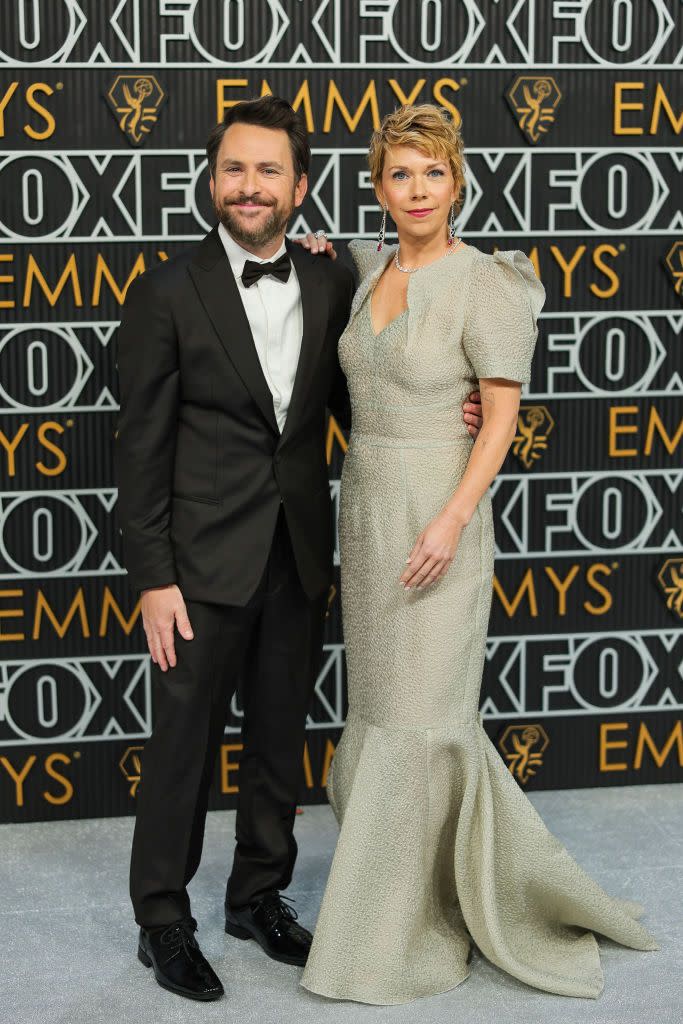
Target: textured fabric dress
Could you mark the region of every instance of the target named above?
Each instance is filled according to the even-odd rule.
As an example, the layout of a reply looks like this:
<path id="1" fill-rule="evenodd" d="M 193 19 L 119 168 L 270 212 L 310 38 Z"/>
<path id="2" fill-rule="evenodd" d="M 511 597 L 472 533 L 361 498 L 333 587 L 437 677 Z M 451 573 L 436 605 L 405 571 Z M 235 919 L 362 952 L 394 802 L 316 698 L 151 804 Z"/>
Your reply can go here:
<path id="1" fill-rule="evenodd" d="M 463 247 L 410 275 L 406 310 L 375 336 L 370 315 L 371 290 L 394 251 L 391 247 L 378 254 L 374 243 L 354 240 L 350 247 L 362 278 L 339 349 L 352 400 L 352 434 L 342 473 L 340 515 L 342 609 L 348 669 L 349 711 L 328 780 L 328 795 L 341 829 L 302 985 L 323 996 L 380 1004 L 400 1003 L 450 989 L 467 977 L 471 939 L 490 961 L 531 986 L 564 995 L 596 997 L 604 986 L 595 932 L 638 950 L 659 948 L 639 921 L 640 905 L 610 897 L 581 869 L 558 840 L 551 835 L 486 736 L 478 711 L 492 588 L 494 540 L 490 497 L 485 495 L 461 537 L 456 556 L 446 576 L 429 589 L 405 591 L 397 582 L 416 538 L 452 494 L 464 471 L 473 445 L 462 420 L 461 405 L 476 378 L 499 377 L 527 383 L 544 291 L 527 257 L 517 250 L 487 255 L 472 246 Z"/>

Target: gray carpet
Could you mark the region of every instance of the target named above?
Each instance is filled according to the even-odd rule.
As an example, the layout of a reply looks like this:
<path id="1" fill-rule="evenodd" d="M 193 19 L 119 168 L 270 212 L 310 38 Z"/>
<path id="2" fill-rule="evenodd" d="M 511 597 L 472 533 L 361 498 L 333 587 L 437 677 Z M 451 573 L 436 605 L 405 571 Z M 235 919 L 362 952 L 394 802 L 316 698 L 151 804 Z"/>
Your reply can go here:
<path id="1" fill-rule="evenodd" d="M 642 901 L 647 906 L 647 923 L 661 941 L 661 950 L 653 953 L 629 952 L 603 939 L 601 943 L 606 985 L 598 1001 L 562 998 L 535 991 L 505 975 L 475 954 L 471 977 L 454 991 L 405 1006 L 386 1008 L 327 1002 L 298 987 L 299 970 L 269 961 L 255 944 L 230 938 L 223 933 L 221 909 L 234 832 L 234 815 L 227 811 L 210 813 L 202 866 L 190 889 L 202 947 L 225 984 L 227 997 L 214 1004 L 193 1003 L 160 989 L 135 957 L 136 940 L 127 897 L 127 872 L 132 820 L 128 818 L 59 823 L 0 826 L 0 924 L 4 954 L 0 962 L 0 1019 L 15 1024 L 159 1024 L 224 1021 L 265 1024 L 332 1024 L 381 1020 L 427 1024 L 483 1024 L 500 1021 L 620 1024 L 681 1020 L 681 866 L 683 862 L 682 790 L 674 785 L 535 793 L 531 799 L 549 827 L 610 893 Z M 336 836 L 336 827 L 329 807 L 307 808 L 296 824 L 300 854 L 290 894 L 295 897 L 302 924 L 313 927 Z"/>

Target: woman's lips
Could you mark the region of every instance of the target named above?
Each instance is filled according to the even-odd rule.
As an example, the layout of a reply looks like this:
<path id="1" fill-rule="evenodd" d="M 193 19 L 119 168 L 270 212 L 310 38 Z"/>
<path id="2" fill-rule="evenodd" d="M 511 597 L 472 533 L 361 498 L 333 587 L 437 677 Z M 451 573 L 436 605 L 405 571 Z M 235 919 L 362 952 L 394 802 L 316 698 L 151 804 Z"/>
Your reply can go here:
<path id="1" fill-rule="evenodd" d="M 431 209 L 421 209 L 417 210 L 411 210 L 407 211 L 411 216 L 421 218 L 426 216 L 433 212 Z"/>

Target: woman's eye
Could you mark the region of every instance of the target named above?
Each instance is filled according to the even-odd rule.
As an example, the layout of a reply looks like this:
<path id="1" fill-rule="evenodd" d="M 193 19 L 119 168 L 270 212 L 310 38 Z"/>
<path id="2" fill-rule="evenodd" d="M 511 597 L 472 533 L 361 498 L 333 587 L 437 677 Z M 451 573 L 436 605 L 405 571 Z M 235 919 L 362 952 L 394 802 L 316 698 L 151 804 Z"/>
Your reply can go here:
<path id="1" fill-rule="evenodd" d="M 443 170 L 437 169 L 433 169 L 433 170 L 428 173 L 439 175 L 437 176 L 443 176 L 444 174 Z"/>
<path id="2" fill-rule="evenodd" d="M 397 179 L 401 178 L 402 177 L 406 177 L 405 172 L 401 171 L 397 171 L 392 174 L 392 178 Z"/>

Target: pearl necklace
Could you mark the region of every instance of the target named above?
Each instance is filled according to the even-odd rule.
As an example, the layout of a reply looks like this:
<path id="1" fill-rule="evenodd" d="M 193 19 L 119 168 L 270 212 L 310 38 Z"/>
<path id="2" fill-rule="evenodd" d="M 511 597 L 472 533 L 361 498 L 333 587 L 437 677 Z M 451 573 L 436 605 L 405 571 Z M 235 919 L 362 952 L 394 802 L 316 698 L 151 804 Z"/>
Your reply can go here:
<path id="1" fill-rule="evenodd" d="M 397 269 L 401 272 L 411 274 L 423 268 L 419 266 L 412 268 L 406 268 L 401 265 L 398 255 L 399 249 L 397 248 L 393 261 Z M 455 251 L 463 242 L 462 238 L 459 238 L 456 244 L 448 247 L 446 253 L 440 259 Z M 428 267 L 429 264 L 423 265 Z"/>

